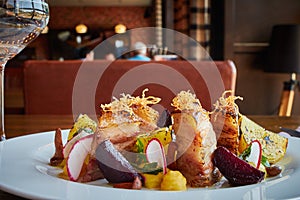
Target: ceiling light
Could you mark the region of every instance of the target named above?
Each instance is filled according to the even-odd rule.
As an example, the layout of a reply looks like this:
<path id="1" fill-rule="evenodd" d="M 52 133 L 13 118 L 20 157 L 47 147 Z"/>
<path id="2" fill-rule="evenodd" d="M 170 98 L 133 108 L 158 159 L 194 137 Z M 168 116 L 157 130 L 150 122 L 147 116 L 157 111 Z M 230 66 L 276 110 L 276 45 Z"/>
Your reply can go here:
<path id="1" fill-rule="evenodd" d="M 126 27 L 125 25 L 121 24 L 117 24 L 115 27 L 115 33 L 125 33 L 127 28 Z"/>
<path id="2" fill-rule="evenodd" d="M 86 25 L 82 24 L 78 24 L 75 28 L 76 32 L 80 34 L 82 34 L 86 33 L 88 29 Z"/>

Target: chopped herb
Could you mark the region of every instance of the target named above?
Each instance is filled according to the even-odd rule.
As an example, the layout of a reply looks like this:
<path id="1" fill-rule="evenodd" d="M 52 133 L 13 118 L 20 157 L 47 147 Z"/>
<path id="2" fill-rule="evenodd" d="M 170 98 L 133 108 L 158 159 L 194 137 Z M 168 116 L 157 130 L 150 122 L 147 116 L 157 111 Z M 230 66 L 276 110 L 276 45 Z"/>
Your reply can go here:
<path id="1" fill-rule="evenodd" d="M 149 163 L 146 158 L 145 154 L 141 153 L 137 154 L 136 162 L 131 163 L 131 164 L 138 172 L 142 173 L 155 174 L 155 175 L 163 171 L 161 167 L 159 167 L 157 162 L 155 162 Z"/>
<path id="2" fill-rule="evenodd" d="M 270 167 L 270 164 L 267 158 L 268 157 L 266 157 L 262 155 L 261 164 L 262 164 L 266 167 Z"/>
<path id="3" fill-rule="evenodd" d="M 242 155 L 241 153 L 239 157 L 244 160 L 246 160 L 246 158 L 250 155 L 251 149 L 251 145 L 249 145 L 242 153 Z"/>
<path id="4" fill-rule="evenodd" d="M 139 153 L 143 153 L 144 149 L 144 146 L 141 140 L 138 138 L 137 141 L 137 152 Z"/>

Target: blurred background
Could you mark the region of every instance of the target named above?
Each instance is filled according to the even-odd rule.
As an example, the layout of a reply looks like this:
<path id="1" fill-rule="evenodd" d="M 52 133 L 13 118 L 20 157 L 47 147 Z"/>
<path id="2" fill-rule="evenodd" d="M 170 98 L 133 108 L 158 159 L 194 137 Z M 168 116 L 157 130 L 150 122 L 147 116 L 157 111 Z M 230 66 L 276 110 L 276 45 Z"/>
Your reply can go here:
<path id="1" fill-rule="evenodd" d="M 236 95 L 244 97 L 244 101 L 239 101 L 240 110 L 243 114 L 254 115 L 276 115 L 280 104 L 280 100 L 283 89 L 283 83 L 290 80 L 291 72 L 266 72 L 265 68 L 268 66 L 268 53 L 273 26 L 283 24 L 300 24 L 300 0 L 294 0 L 175 0 L 79 0 L 49 0 L 50 8 L 50 19 L 47 30 L 18 55 L 8 63 L 6 70 L 5 85 L 5 105 L 6 113 L 22 113 L 24 104 L 23 99 L 23 80 L 22 73 L 24 61 L 29 60 L 67 60 L 82 59 L 82 52 L 87 49 L 92 49 L 109 37 L 117 35 L 118 39 L 112 45 L 115 50 L 111 52 L 116 59 L 125 59 L 127 55 L 121 53 L 120 49 L 126 50 L 130 48 L 137 42 L 143 39 L 136 35 L 121 34 L 125 31 L 142 27 L 161 27 L 176 30 L 197 40 L 209 53 L 213 60 L 232 60 L 237 66 L 237 78 Z M 173 54 L 168 51 L 168 44 L 165 44 L 163 36 L 158 36 L 156 44 L 147 44 L 149 57 L 154 58 L 155 54 Z M 298 85 L 295 89 L 295 96 L 292 114 L 300 114 L 300 94 Z M 196 53 L 191 53 L 189 49 L 182 49 L 182 54 L 186 58 L 193 60 L 207 59 Z M 174 40 L 174 47 L 183 45 Z M 105 58 L 95 54 L 95 59 L 105 59 Z M 283 36 L 282 41 L 287 40 Z"/>

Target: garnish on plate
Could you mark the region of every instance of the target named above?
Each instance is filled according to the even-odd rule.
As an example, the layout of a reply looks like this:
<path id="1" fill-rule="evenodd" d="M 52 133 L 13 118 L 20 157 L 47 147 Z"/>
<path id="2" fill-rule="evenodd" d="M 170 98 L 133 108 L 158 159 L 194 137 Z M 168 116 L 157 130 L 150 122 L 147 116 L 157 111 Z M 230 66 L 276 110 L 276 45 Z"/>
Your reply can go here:
<path id="1" fill-rule="evenodd" d="M 160 114 L 150 106 L 159 103 L 160 98 L 146 95 L 147 89 L 145 89 L 140 97 L 136 97 L 126 94 L 122 94 L 120 99 L 115 98 L 108 104 L 101 105 L 101 115 L 96 123 L 86 115 L 80 115 L 69 132 L 67 142 L 63 144 L 58 130 L 55 135 L 55 142 L 56 152 L 51 160 L 53 165 L 63 168 L 63 172 L 59 176 L 75 182 L 87 182 L 105 178 L 114 188 L 140 189 L 143 187 L 162 190 L 185 190 L 189 187 L 211 187 L 220 180 L 222 175 L 233 185 L 242 185 L 258 183 L 264 180 L 265 175 L 274 176 L 280 174 L 282 170 L 280 166 L 275 165 L 285 154 L 288 140 L 261 127 L 240 113 L 234 101 L 242 98 L 233 96 L 231 91 L 226 91 L 214 105 L 216 109 L 211 112 L 207 111 L 202 107 L 199 99 L 189 91 L 182 91 L 176 95 L 171 104 L 176 110 L 171 113 L 166 110 Z M 213 123 L 212 118 L 224 123 L 218 128 L 219 123 Z M 217 137 L 216 130 L 221 131 L 221 137 Z M 270 154 L 272 149 L 277 150 Z M 230 96 L 224 97 L 230 92 Z"/>

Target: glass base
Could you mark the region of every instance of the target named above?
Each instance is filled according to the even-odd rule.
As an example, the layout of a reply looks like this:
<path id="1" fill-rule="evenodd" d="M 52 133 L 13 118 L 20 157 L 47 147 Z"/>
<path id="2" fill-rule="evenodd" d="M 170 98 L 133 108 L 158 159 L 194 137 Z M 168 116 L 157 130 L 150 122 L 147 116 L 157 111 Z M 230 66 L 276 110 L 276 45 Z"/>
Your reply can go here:
<path id="1" fill-rule="evenodd" d="M 0 139 L 0 143 L 1 141 L 5 141 L 6 139 L 6 138 L 4 133 L 1 133 Z"/>

